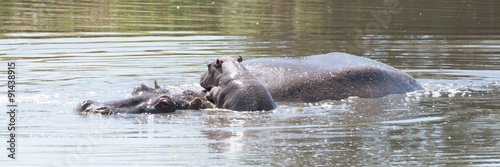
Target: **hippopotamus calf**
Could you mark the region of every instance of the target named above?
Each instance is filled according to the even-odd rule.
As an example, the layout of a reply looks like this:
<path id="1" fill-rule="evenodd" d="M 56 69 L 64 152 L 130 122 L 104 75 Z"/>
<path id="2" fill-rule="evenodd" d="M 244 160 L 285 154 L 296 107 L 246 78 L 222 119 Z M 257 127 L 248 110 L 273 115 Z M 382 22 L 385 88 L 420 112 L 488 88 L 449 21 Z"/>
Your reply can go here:
<path id="1" fill-rule="evenodd" d="M 270 110 L 276 108 L 276 106 L 269 92 L 244 66 L 240 64 L 243 58 L 239 55 L 238 59 L 227 57 L 222 58 L 208 64 L 208 72 L 202 75 L 200 82 L 200 85 L 208 91 L 206 95 L 209 100 L 213 101 L 217 108 L 221 108 L 239 111 L 247 111 Z"/>
<path id="2" fill-rule="evenodd" d="M 357 96 L 363 98 L 373 98 L 382 97 L 391 94 L 404 94 L 404 93 L 423 89 L 419 83 L 411 76 L 386 64 L 366 58 L 360 57 L 345 53 L 334 52 L 327 54 L 310 56 L 302 58 L 266 58 L 249 60 L 242 63 L 269 91 L 276 102 L 314 102 L 324 100 L 337 100 L 346 98 L 352 96 Z"/>
<path id="3" fill-rule="evenodd" d="M 124 100 L 115 101 L 100 103 L 89 100 L 85 100 L 76 107 L 76 111 L 84 113 L 91 113 L 110 114 L 125 113 L 129 114 L 144 113 L 167 113 L 176 111 L 175 102 L 171 98 L 165 95 L 151 94 L 146 94 L 132 97 Z"/>

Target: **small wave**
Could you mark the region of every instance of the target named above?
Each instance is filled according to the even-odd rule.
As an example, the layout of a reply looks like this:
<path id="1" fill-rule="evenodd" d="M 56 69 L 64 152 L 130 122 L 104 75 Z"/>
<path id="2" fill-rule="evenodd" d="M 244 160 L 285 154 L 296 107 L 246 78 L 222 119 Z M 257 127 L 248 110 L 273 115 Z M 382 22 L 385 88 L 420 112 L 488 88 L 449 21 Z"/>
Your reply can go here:
<path id="1" fill-rule="evenodd" d="M 412 123 L 423 122 L 427 122 L 438 121 L 443 119 L 443 117 L 425 117 L 423 118 L 419 118 L 403 120 L 387 121 L 380 122 L 383 124 L 403 124 Z"/>
<path id="2" fill-rule="evenodd" d="M 498 81 L 490 82 L 474 83 L 476 82 L 471 81 L 466 84 L 460 81 L 455 82 L 451 82 L 445 83 L 441 81 L 430 81 L 423 84 L 424 90 L 420 90 L 406 93 L 406 100 L 415 100 L 419 101 L 423 98 L 453 98 L 468 97 L 473 96 L 472 94 L 476 92 L 483 92 L 494 93 L 499 91 Z"/>

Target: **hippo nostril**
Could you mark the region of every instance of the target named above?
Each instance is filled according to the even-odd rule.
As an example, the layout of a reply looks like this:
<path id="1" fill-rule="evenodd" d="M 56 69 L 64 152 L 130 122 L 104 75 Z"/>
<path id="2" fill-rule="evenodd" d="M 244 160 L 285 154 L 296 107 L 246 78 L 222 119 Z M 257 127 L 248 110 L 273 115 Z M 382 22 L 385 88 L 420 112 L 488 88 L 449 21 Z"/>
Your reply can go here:
<path id="1" fill-rule="evenodd" d="M 95 109 L 97 110 L 106 110 L 110 108 L 107 107 L 101 107 L 99 108 Z"/>
<path id="2" fill-rule="evenodd" d="M 109 107 L 100 107 L 94 110 L 96 111 L 94 112 L 104 114 L 109 114 L 111 110 Z"/>

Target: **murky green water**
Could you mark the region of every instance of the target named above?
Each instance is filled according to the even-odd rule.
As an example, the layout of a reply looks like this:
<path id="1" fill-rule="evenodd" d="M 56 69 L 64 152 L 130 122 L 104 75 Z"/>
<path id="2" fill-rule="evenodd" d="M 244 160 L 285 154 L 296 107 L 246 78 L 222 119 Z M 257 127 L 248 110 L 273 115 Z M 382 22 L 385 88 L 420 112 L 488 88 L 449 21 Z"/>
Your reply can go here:
<path id="1" fill-rule="evenodd" d="M 4 111 L 0 112 L 1 164 L 27 166 L 162 166 L 166 165 L 195 166 L 406 166 L 500 166 L 500 10 L 497 1 L 408 1 L 398 0 L 376 1 L 271 1 L 257 0 L 235 2 L 223 1 L 0 1 L 0 59 L 3 65 L 0 86 L 4 95 L 0 96 Z M 82 116 L 71 111 L 77 103 L 86 99 L 105 101 L 128 98 L 133 86 L 143 83 L 152 85 L 154 78 L 164 85 L 178 85 L 195 89 L 207 62 L 224 55 L 242 55 L 247 59 L 263 57 L 294 57 L 326 53 L 335 51 L 346 52 L 381 61 L 411 74 L 425 87 L 425 91 L 374 99 L 351 98 L 339 101 L 327 101 L 309 104 L 278 103 L 278 109 L 267 112 L 241 113 L 210 109 L 199 111 L 179 111 L 171 114 L 94 116 Z M 7 103 L 7 64 L 10 60 L 17 63 L 17 93 L 18 97 L 16 161 L 7 157 L 8 124 Z"/>

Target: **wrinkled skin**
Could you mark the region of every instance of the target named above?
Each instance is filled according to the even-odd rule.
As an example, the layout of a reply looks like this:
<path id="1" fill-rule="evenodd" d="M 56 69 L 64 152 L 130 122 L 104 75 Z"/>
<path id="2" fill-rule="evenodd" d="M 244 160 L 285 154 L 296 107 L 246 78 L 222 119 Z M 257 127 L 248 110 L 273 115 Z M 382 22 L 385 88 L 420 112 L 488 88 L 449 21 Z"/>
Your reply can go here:
<path id="1" fill-rule="evenodd" d="M 411 76 L 386 64 L 369 59 L 356 56 L 344 53 L 335 52 L 327 54 L 310 56 L 302 58 L 266 58 L 249 60 L 241 63 L 268 89 L 275 102 L 315 102 L 323 100 L 337 100 L 346 98 L 352 96 L 357 96 L 363 98 L 373 98 L 382 97 L 391 94 L 404 94 L 404 93 L 422 89 L 421 85 Z M 202 87 L 210 90 L 213 84 L 209 83 L 203 83 Z M 218 75 L 216 71 L 209 71 L 202 76 L 210 74 Z"/>
<path id="2" fill-rule="evenodd" d="M 167 113 L 176 111 L 175 102 L 171 98 L 165 95 L 151 94 L 142 95 L 136 96 L 123 100 L 100 103 L 89 100 L 86 100 L 77 105 L 76 110 L 83 113 L 90 113 L 111 114 L 124 113 L 128 114 L 149 113 Z"/>
<path id="3" fill-rule="evenodd" d="M 149 87 L 143 84 L 141 84 L 135 87 L 132 93 L 132 95 L 155 94 L 165 94 L 169 96 L 175 103 L 176 109 L 193 109 L 195 110 L 207 108 L 212 108 L 213 106 L 209 100 L 205 97 L 205 93 L 197 93 L 191 90 L 186 90 L 184 89 L 171 87 L 168 89 L 161 88 L 155 80 L 155 88 Z"/>
<path id="4" fill-rule="evenodd" d="M 208 64 L 208 72 L 202 76 L 199 84 L 208 91 L 206 97 L 210 100 L 219 108 L 229 109 L 237 111 L 253 111 L 270 110 L 276 108 L 276 106 L 271 96 L 266 88 L 251 74 L 248 71 L 245 67 L 240 64 L 242 58 L 235 59 L 230 57 L 224 57 Z"/>
<path id="5" fill-rule="evenodd" d="M 173 90 L 163 89 L 155 82 L 155 88 L 151 88 L 143 84 L 135 87 L 132 93 L 133 96 L 127 99 L 100 103 L 89 100 L 85 100 L 78 105 L 75 110 L 84 113 L 116 114 L 119 113 L 133 114 L 146 113 L 165 113 L 174 112 L 178 109 L 192 109 L 197 110 L 203 108 L 212 107 L 212 104 L 208 101 L 203 93 L 196 93 L 190 90 Z"/>

